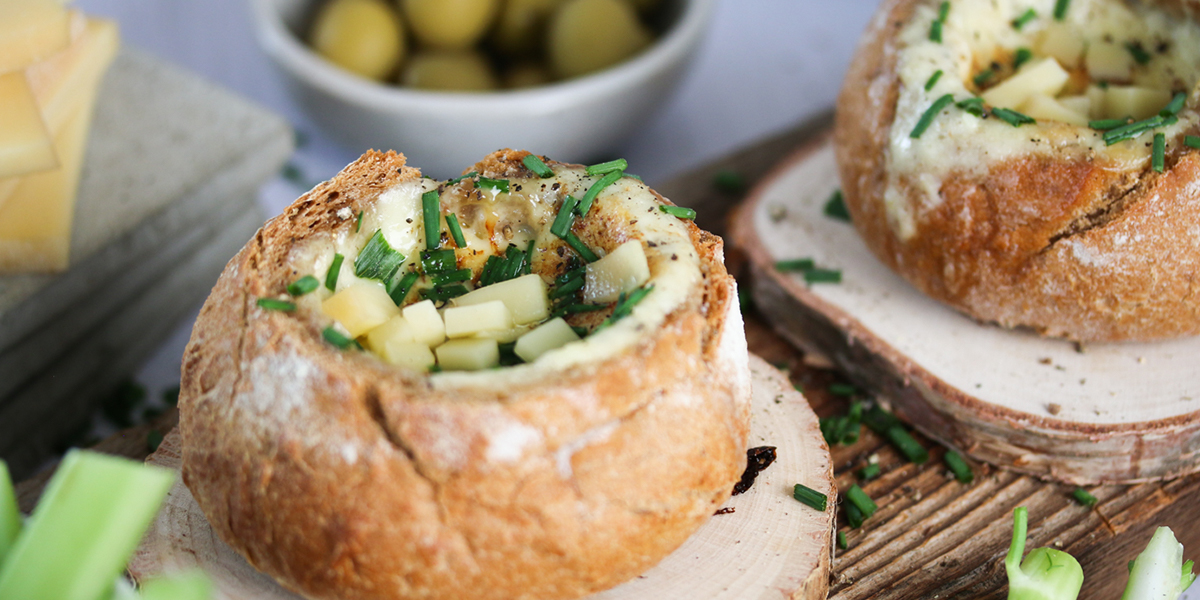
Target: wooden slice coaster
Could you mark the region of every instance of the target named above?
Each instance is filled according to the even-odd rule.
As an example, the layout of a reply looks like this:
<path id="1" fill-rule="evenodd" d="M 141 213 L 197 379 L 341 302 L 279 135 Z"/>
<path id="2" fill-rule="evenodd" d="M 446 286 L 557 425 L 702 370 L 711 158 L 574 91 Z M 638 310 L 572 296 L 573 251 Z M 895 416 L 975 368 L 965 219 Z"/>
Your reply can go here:
<path id="1" fill-rule="evenodd" d="M 865 388 L 891 402 L 896 412 L 927 434 L 982 460 L 1002 467 L 1070 483 L 1135 482 L 1171 478 L 1200 469 L 1200 338 L 1153 343 L 1120 343 L 1080 346 L 1026 332 L 980 324 L 922 294 L 872 256 L 850 223 L 826 215 L 823 207 L 840 184 L 828 135 L 820 137 L 787 160 L 755 190 L 734 217 L 732 240 L 749 256 L 756 304 L 782 335 L 801 348 L 827 356 Z M 842 283 L 806 283 L 803 273 L 777 271 L 776 261 L 811 257 L 817 267 L 841 270 Z"/>
<path id="2" fill-rule="evenodd" d="M 829 585 L 836 492 L 832 464 L 815 415 L 784 375 L 757 357 L 751 356 L 753 383 L 753 409 L 749 446 L 776 446 L 778 459 L 758 476 L 750 491 L 730 498 L 723 509 L 733 510 L 713 517 L 682 546 L 652 569 L 621 586 L 593 595 L 588 600 L 657 600 L 663 598 L 720 599 L 825 599 Z M 174 486 L 128 567 L 136 581 L 183 569 L 200 568 L 210 573 L 223 600 L 295 600 L 300 598 L 257 571 L 216 536 L 187 488 L 180 481 Z M 177 430 L 170 433 L 147 462 L 174 469 L 180 468 L 180 441 Z M 791 498 L 794 484 L 801 483 L 830 497 L 825 511 L 816 511 Z"/>

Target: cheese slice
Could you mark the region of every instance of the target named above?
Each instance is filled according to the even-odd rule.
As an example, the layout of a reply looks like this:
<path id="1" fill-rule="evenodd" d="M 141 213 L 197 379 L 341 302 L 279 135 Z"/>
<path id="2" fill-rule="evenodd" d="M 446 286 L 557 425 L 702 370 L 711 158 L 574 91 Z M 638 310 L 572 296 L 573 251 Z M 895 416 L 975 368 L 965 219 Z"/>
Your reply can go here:
<path id="1" fill-rule="evenodd" d="M 61 0 L 1 0 L 0 5 L 0 73 L 21 69 L 67 46 L 69 42 L 69 16 Z"/>
<path id="2" fill-rule="evenodd" d="M 50 132 L 43 120 L 41 112 L 24 72 L 19 70 L 0 74 L 0 178 L 8 177 L 56 168 L 59 163 L 54 151 L 54 142 Z"/>
<path id="3" fill-rule="evenodd" d="M 79 107 L 98 77 L 111 61 L 119 44 L 119 33 L 114 21 L 84 17 L 80 12 L 72 11 L 72 40 L 70 45 L 61 51 L 29 67 L 26 71 L 26 77 L 42 111 L 46 123 L 52 133 L 59 131 L 66 120 Z"/>

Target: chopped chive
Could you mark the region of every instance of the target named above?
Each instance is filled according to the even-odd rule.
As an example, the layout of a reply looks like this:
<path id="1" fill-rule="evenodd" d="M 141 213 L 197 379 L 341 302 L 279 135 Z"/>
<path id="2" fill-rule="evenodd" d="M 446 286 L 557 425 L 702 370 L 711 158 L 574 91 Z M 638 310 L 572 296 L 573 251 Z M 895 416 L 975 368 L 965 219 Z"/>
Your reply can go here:
<path id="1" fill-rule="evenodd" d="M 638 289 L 629 294 L 621 293 L 610 317 L 604 321 L 597 330 L 611 325 L 631 314 L 635 306 L 640 302 L 655 288 L 652 284 Z"/>
<path id="2" fill-rule="evenodd" d="M 1158 127 L 1172 124 L 1179 120 L 1174 115 L 1166 117 L 1158 115 L 1115 128 L 1104 133 L 1103 138 L 1107 146 L 1120 142 L 1135 138 L 1145 132 Z"/>
<path id="3" fill-rule="evenodd" d="M 1161 133 L 1155 133 L 1153 137 L 1152 158 L 1152 169 L 1156 172 L 1162 173 L 1165 168 L 1165 134 Z"/>
<path id="4" fill-rule="evenodd" d="M 944 23 L 947 19 L 950 8 L 950 4 L 949 1 L 944 1 L 939 4 L 938 20 Z"/>
<path id="5" fill-rule="evenodd" d="M 632 173 L 626 172 L 622 175 L 625 177 L 633 179 L 637 181 L 642 182 L 644 183 L 643 178 L 638 175 Z"/>
<path id="6" fill-rule="evenodd" d="M 974 86 L 982 88 L 984 84 L 992 78 L 995 73 L 993 69 L 989 68 L 977 74 L 973 79 Z"/>
<path id="7" fill-rule="evenodd" d="M 1017 50 L 1014 57 L 1013 67 L 1014 71 L 1019 69 L 1024 64 L 1034 57 L 1032 51 L 1028 48 L 1022 47 Z"/>
<path id="8" fill-rule="evenodd" d="M 1072 493 L 1072 497 L 1079 503 L 1088 507 L 1092 507 L 1096 505 L 1098 501 L 1096 497 L 1083 488 L 1077 488 Z"/>
<path id="9" fill-rule="evenodd" d="M 796 272 L 809 271 L 815 267 L 815 263 L 813 259 L 809 258 L 803 258 L 799 259 L 795 259 L 779 261 L 775 262 L 775 270 L 782 272 Z"/>
<path id="10" fill-rule="evenodd" d="M 527 261 L 527 256 L 525 252 L 512 245 L 510 245 L 506 252 L 504 269 L 501 276 L 500 281 L 506 281 L 514 278 L 521 274 Z"/>
<path id="11" fill-rule="evenodd" d="M 581 258 L 587 262 L 595 262 L 600 258 L 572 232 L 568 232 L 563 238 L 578 254 Z"/>
<path id="12" fill-rule="evenodd" d="M 360 210 L 357 216 L 356 223 L 354 231 L 355 233 L 359 233 L 361 229 L 362 222 L 364 213 L 364 211 Z"/>
<path id="13" fill-rule="evenodd" d="M 563 239 L 569 232 L 574 220 L 574 212 L 579 201 L 569 194 L 563 200 L 555 219 L 550 229 L 551 233 Z"/>
<path id="14" fill-rule="evenodd" d="M 586 327 L 578 326 L 571 326 L 571 329 L 581 338 L 586 337 L 590 333 Z"/>
<path id="15" fill-rule="evenodd" d="M 442 302 L 460 296 L 465 295 L 469 291 L 465 286 L 459 285 L 453 285 L 440 288 L 422 288 L 419 293 L 421 297 L 436 302 Z"/>
<path id="16" fill-rule="evenodd" d="M 466 248 L 466 243 L 461 226 L 457 217 L 454 213 L 448 213 L 446 216 L 446 220 L 451 236 L 454 241 L 457 248 Z"/>
<path id="17" fill-rule="evenodd" d="M 457 283 L 470 280 L 473 274 L 472 269 L 460 269 L 455 271 L 449 271 L 433 274 L 430 281 L 436 286 L 441 286 L 450 283 Z"/>
<path id="18" fill-rule="evenodd" d="M 931 124 L 934 118 L 945 108 L 954 101 L 952 94 L 945 94 L 936 100 L 922 115 L 910 134 L 910 138 L 919 138 Z"/>
<path id="19" fill-rule="evenodd" d="M 943 22 L 939 20 L 934 20 L 931 24 L 930 31 L 928 39 L 933 42 L 940 43 L 943 41 L 942 31 L 943 27 Z"/>
<path id="20" fill-rule="evenodd" d="M 522 160 L 523 164 L 532 172 L 540 178 L 549 178 L 554 176 L 554 171 L 549 167 L 545 163 L 541 158 L 533 154 L 527 154 Z"/>
<path id="21" fill-rule="evenodd" d="M 620 179 L 623 175 L 623 171 L 613 171 L 606 174 L 600 179 L 592 184 L 578 204 L 576 212 L 582 217 L 586 216 L 589 211 L 591 206 L 599 194 L 606 188 Z"/>
<path id="22" fill-rule="evenodd" d="M 833 269 L 814 268 L 804 272 L 803 276 L 807 284 L 820 283 L 840 283 L 842 280 L 842 271 Z"/>
<path id="23" fill-rule="evenodd" d="M 897 426 L 893 426 L 886 431 L 885 435 L 894 446 L 911 462 L 918 464 L 923 464 L 928 461 L 929 456 L 927 450 L 918 443 L 903 427 Z"/>
<path id="24" fill-rule="evenodd" d="M 525 253 L 526 258 L 524 261 L 521 273 L 526 275 L 531 274 L 532 268 L 532 264 L 534 257 L 534 253 L 536 245 L 536 239 L 531 239 L 528 244 Z"/>
<path id="25" fill-rule="evenodd" d="M 681 219 L 690 220 L 694 220 L 696 216 L 696 211 L 693 209 L 684 207 L 667 205 L 660 205 L 660 210 L 664 213 Z"/>
<path id="26" fill-rule="evenodd" d="M 410 271 L 401 277 L 392 281 L 387 287 L 387 292 L 396 306 L 403 306 L 406 299 L 419 277 L 418 273 L 414 271 Z"/>
<path id="27" fill-rule="evenodd" d="M 875 432 L 881 435 L 885 434 L 889 428 L 902 426 L 902 422 L 895 416 L 878 405 L 873 405 L 870 409 L 865 412 L 863 416 L 863 423 Z"/>
<path id="28" fill-rule="evenodd" d="M 1172 99 L 1159 113 L 1160 116 L 1166 117 L 1176 115 L 1184 106 L 1186 99 L 1186 94 L 1182 92 L 1179 92 L 1174 95 Z"/>
<path id="29" fill-rule="evenodd" d="M 390 281 L 403 264 L 405 259 L 404 255 L 393 249 L 384 238 L 381 230 L 377 230 L 360 252 L 354 263 L 354 272 L 357 277 L 385 282 Z"/>
<path id="30" fill-rule="evenodd" d="M 1127 124 L 1127 120 L 1123 119 L 1104 119 L 1102 120 L 1094 120 L 1088 122 L 1088 126 L 1093 129 L 1103 131 L 1111 130 L 1124 125 Z"/>
<path id="31" fill-rule="evenodd" d="M 312 275 L 307 275 L 288 285 L 287 289 L 289 294 L 293 296 L 302 296 L 315 290 L 320 286 L 320 282 Z"/>
<path id="32" fill-rule="evenodd" d="M 955 451 L 948 451 L 943 457 L 946 464 L 954 475 L 957 481 L 967 484 L 971 483 L 975 477 L 971 468 L 961 455 Z"/>
<path id="33" fill-rule="evenodd" d="M 1024 124 L 1032 124 L 1036 123 L 1036 119 L 1010 109 L 994 107 L 992 110 L 992 114 L 1009 124 L 1015 127 L 1019 127 Z"/>
<path id="34" fill-rule="evenodd" d="M 1147 64 L 1151 60 L 1152 56 L 1137 42 L 1128 42 L 1124 45 L 1137 63 L 1143 65 Z"/>
<path id="35" fill-rule="evenodd" d="M 576 268 L 567 271 L 556 277 L 555 282 L 558 285 L 584 277 L 586 274 L 586 268 Z"/>
<path id="36" fill-rule="evenodd" d="M 827 509 L 828 497 L 825 495 L 802 484 L 798 483 L 794 487 L 793 496 L 796 500 L 818 511 L 824 511 Z"/>
<path id="37" fill-rule="evenodd" d="M 845 494 L 846 500 L 855 506 L 862 513 L 864 518 L 869 518 L 875 513 L 878 507 L 876 503 L 871 499 L 859 485 L 855 484 Z"/>
<path id="38" fill-rule="evenodd" d="M 495 255 L 490 255 L 487 260 L 484 267 L 481 272 L 479 280 L 479 286 L 482 287 L 495 283 L 495 273 L 503 266 L 503 259 Z"/>
<path id="39" fill-rule="evenodd" d="M 838 531 L 836 537 L 838 548 L 844 550 L 848 548 L 848 540 L 846 534 L 842 531 Z"/>
<path id="40" fill-rule="evenodd" d="M 576 278 L 556 287 L 548 296 L 552 299 L 556 299 L 560 297 L 567 296 L 583 288 L 585 282 L 585 278 Z"/>
<path id="41" fill-rule="evenodd" d="M 1188 135 L 1184 139 L 1184 144 L 1189 147 L 1196 149 L 1200 149 L 1200 137 L 1196 136 Z"/>
<path id="42" fill-rule="evenodd" d="M 1037 14 L 1034 9 L 1030 8 L 1011 22 L 1012 27 L 1017 30 L 1021 30 L 1029 22 L 1037 18 Z"/>
<path id="43" fill-rule="evenodd" d="M 857 388 L 853 385 L 841 383 L 834 383 L 829 385 L 828 389 L 831 394 L 842 397 L 850 397 L 856 395 L 858 392 Z"/>
<path id="44" fill-rule="evenodd" d="M 458 183 L 466 179 L 473 178 L 478 176 L 478 172 L 473 171 L 447 181 L 447 185 L 453 185 Z"/>
<path id="45" fill-rule="evenodd" d="M 258 298 L 256 304 L 261 308 L 268 310 L 286 312 L 292 312 L 296 310 L 296 305 L 289 301 L 282 300 L 271 298 Z"/>
<path id="46" fill-rule="evenodd" d="M 346 349 L 352 346 L 356 341 L 343 334 L 332 326 L 323 329 L 322 338 L 329 343 L 340 349 Z"/>
<path id="47" fill-rule="evenodd" d="M 325 287 L 331 291 L 335 291 L 340 272 L 340 269 L 344 260 L 344 256 L 339 253 L 335 253 L 333 260 L 326 274 L 325 281 Z"/>
<path id="48" fill-rule="evenodd" d="M 926 91 L 930 91 L 936 84 L 943 74 L 943 70 L 939 69 L 932 74 L 925 83 L 924 88 Z"/>
<path id="49" fill-rule="evenodd" d="M 164 438 L 163 433 L 156 429 L 151 429 L 147 434 L 147 448 L 151 454 L 152 453 L 156 452 L 158 448 L 161 444 Z"/>
<path id="50" fill-rule="evenodd" d="M 849 526 L 856 529 L 861 527 L 865 518 L 860 509 L 853 503 L 844 503 L 844 508 Z"/>
<path id="51" fill-rule="evenodd" d="M 971 97 L 957 102 L 956 106 L 968 113 L 978 117 L 983 117 L 986 112 L 984 108 L 985 101 L 980 97 Z"/>
<path id="52" fill-rule="evenodd" d="M 713 177 L 713 184 L 719 191 L 730 194 L 738 194 L 746 190 L 747 184 L 745 177 L 733 170 L 725 169 L 715 173 Z"/>
<path id="53" fill-rule="evenodd" d="M 483 177 L 479 177 L 476 183 L 477 188 L 494 191 L 498 193 L 509 193 L 509 181 L 504 179 L 494 179 Z"/>
<path id="54" fill-rule="evenodd" d="M 580 303 L 572 303 L 562 307 L 557 310 L 560 314 L 560 316 L 564 314 L 574 314 L 604 310 L 607 306 L 603 305 Z"/>
<path id="55" fill-rule="evenodd" d="M 618 171 L 623 172 L 628 166 L 627 160 L 620 158 L 614 160 L 593 165 L 587 166 L 585 170 L 585 175 L 592 176 L 606 174 Z"/>
<path id="56" fill-rule="evenodd" d="M 847 222 L 851 222 L 851 217 L 844 200 L 843 191 L 839 189 L 834 191 L 829 200 L 825 203 L 823 211 L 826 216 L 839 220 Z"/>
<path id="57" fill-rule="evenodd" d="M 867 465 L 858 471 L 859 478 L 863 480 L 870 480 L 879 476 L 881 472 L 881 468 L 878 464 L 872 463 Z"/>
<path id="58" fill-rule="evenodd" d="M 456 256 L 454 250 L 450 249 L 443 249 L 441 250 L 426 250 L 421 253 L 422 268 L 427 275 L 442 272 L 456 270 L 457 268 Z"/>
<path id="59" fill-rule="evenodd" d="M 1056 0 L 1053 15 L 1056 20 L 1060 21 L 1064 20 L 1069 6 L 1070 0 Z"/>
<path id="60" fill-rule="evenodd" d="M 432 190 L 423 194 L 421 198 L 422 202 L 423 219 L 426 244 L 427 250 L 433 250 L 438 248 L 441 242 L 440 227 L 440 196 L 437 190 Z"/>

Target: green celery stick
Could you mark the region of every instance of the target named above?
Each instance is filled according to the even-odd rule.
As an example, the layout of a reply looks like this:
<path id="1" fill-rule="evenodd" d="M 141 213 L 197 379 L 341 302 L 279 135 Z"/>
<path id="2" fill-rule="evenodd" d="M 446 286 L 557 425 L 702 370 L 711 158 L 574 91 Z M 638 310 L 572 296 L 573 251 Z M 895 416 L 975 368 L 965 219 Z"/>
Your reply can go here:
<path id="1" fill-rule="evenodd" d="M 175 479 L 174 471 L 144 465 L 128 460 L 86 451 L 71 451 L 63 460 L 0 570 L 0 598 L 7 600 L 100 600 L 112 593 L 114 582 L 124 567 Z"/>
<path id="2" fill-rule="evenodd" d="M 13 545 L 21 529 L 21 519 L 18 509 L 15 494 L 15 490 L 5 462 L 0 460 L 0 565 L 3 565 L 5 559 Z"/>
<path id="3" fill-rule="evenodd" d="M 207 575 L 198 570 L 179 574 L 164 578 L 154 579 L 144 582 L 141 587 L 141 600 L 210 600 L 213 596 L 213 584 Z"/>

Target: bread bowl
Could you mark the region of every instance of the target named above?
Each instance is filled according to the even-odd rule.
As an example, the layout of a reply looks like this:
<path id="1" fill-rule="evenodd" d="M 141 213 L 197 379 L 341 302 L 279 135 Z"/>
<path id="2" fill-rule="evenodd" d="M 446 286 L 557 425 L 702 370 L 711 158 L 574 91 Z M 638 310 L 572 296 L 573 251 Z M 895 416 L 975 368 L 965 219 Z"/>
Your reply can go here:
<path id="1" fill-rule="evenodd" d="M 935 0 L 886 0 L 864 34 L 839 97 L 834 141 L 846 201 L 855 225 L 874 254 L 925 293 L 978 320 L 1081 341 L 1153 340 L 1200 334 L 1200 283 L 1195 276 L 1200 262 L 1200 191 L 1200 156 L 1187 137 L 1200 133 L 1194 87 L 1200 79 L 1200 28 L 1192 18 L 1195 3 L 1100 0 L 996 2 L 960 0 L 943 4 Z M 1125 137 L 1119 127 L 1137 121 L 1146 127 Z"/>
<path id="2" fill-rule="evenodd" d="M 354 275 L 355 254 L 382 230 L 387 242 L 408 257 L 392 275 L 406 274 L 428 243 L 454 248 L 448 225 L 430 240 L 424 236 L 422 195 L 440 189 L 435 207 L 460 219 L 465 246 L 455 251 L 456 267 L 472 269 L 468 287 L 479 280 L 488 258 L 511 241 L 535 240 L 531 274 L 550 282 L 571 259 L 572 250 L 549 229 L 567 195 L 582 196 L 600 176 L 588 176 L 582 167 L 546 161 L 553 174 L 545 179 L 531 173 L 526 152 L 499 151 L 468 170 L 476 175 L 455 183 L 423 179 L 399 154 L 370 152 L 269 221 L 228 265 L 198 317 L 183 360 L 180 402 L 184 480 L 219 536 L 259 570 L 312 599 L 475 598 L 573 598 L 614 585 L 643 571 L 678 545 L 726 499 L 744 467 L 750 385 L 746 346 L 733 280 L 723 268 L 721 240 L 662 210 L 668 203 L 635 178 L 616 175 L 569 231 L 601 255 L 631 240 L 641 241 L 650 273 L 642 300 L 608 325 L 614 302 L 567 318 L 586 335 L 524 363 L 470 372 L 389 364 L 366 335 L 355 332 L 365 351 L 328 333 L 351 334 L 324 311 L 331 297 L 359 285 L 385 286 Z M 325 276 L 336 252 L 345 256 L 336 285 L 295 296 L 287 288 L 307 275 Z M 507 180 L 507 195 L 480 184 L 486 180 Z M 402 304 L 417 306 L 419 293 L 410 289 Z"/>

